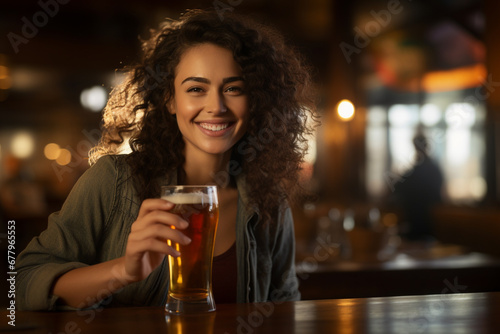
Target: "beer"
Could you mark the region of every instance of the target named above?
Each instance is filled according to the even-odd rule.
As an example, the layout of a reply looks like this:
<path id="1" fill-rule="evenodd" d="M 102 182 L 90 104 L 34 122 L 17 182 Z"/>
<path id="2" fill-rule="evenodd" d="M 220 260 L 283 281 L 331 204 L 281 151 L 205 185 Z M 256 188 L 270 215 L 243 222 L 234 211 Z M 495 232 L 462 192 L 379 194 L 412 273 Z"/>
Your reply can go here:
<path id="1" fill-rule="evenodd" d="M 211 281 L 212 283 L 212 264 L 215 236 L 219 213 L 217 195 L 215 186 L 201 188 L 202 190 L 209 189 L 204 192 L 197 187 L 178 186 L 176 190 L 168 194 L 163 191 L 162 197 L 176 205 L 169 211 L 180 216 L 190 224 L 182 232 L 193 241 L 187 245 L 183 245 L 167 240 L 168 244 L 181 253 L 180 257 L 168 257 L 170 275 L 169 276 L 170 281 L 167 305 L 167 309 L 171 312 L 181 312 L 191 307 L 190 303 L 198 304 L 213 303 Z M 168 309 L 170 304 L 175 304 L 176 310 Z M 183 304 L 179 311 L 179 303 Z M 181 188 L 183 192 L 179 192 Z"/>

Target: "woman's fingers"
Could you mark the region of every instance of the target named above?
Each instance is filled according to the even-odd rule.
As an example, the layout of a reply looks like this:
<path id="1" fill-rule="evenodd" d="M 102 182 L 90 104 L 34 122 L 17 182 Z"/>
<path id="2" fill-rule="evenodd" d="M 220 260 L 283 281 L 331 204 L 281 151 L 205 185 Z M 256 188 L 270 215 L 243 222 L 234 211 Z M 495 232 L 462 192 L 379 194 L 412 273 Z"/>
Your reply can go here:
<path id="1" fill-rule="evenodd" d="M 159 199 L 153 199 L 149 200 L 145 200 L 141 206 L 140 212 L 136 221 L 132 226 L 132 231 L 137 230 L 148 228 L 150 225 L 161 224 L 173 226 L 178 229 L 184 229 L 189 225 L 186 221 L 179 216 L 168 212 L 168 210 L 172 209 L 173 205 L 172 203 L 165 200 Z"/>
<path id="2" fill-rule="evenodd" d="M 168 212 L 175 206 L 171 202 L 161 199 L 146 199 L 141 205 L 137 219 L 131 226 L 131 231 L 128 238 L 125 259 L 125 263 L 128 274 L 140 280 L 146 277 L 159 265 L 164 255 L 170 255 L 176 257 L 180 255 L 174 244 L 186 245 L 191 242 L 190 238 L 183 234 L 182 230 L 188 227 L 188 223 L 178 215 Z M 172 241 L 170 246 L 168 240 Z"/>
<path id="3" fill-rule="evenodd" d="M 184 229 L 188 227 L 188 222 L 181 217 L 175 214 L 165 211 L 161 211 L 157 210 L 155 211 L 151 211 L 142 218 L 147 221 L 147 223 L 153 224 L 158 223 L 165 225 L 169 225 L 173 226 L 178 229 Z"/>
<path id="4" fill-rule="evenodd" d="M 130 234 L 129 239 L 136 242 L 148 242 L 149 239 L 153 240 L 154 239 L 162 241 L 166 244 L 166 240 L 173 240 L 171 241 L 184 245 L 191 243 L 191 239 L 184 235 L 181 231 L 162 224 L 155 224 L 146 229 L 138 230 Z"/>
<path id="5" fill-rule="evenodd" d="M 152 211 L 159 210 L 167 211 L 173 208 L 174 204 L 166 200 L 162 199 L 147 199 L 142 202 L 139 212 L 138 216 L 138 220 L 147 214 Z"/>

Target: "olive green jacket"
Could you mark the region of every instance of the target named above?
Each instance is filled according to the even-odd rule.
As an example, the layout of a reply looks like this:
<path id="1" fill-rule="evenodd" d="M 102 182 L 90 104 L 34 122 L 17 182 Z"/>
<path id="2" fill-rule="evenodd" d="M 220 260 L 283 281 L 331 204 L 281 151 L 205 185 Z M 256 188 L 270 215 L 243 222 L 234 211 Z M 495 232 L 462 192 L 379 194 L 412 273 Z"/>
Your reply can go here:
<path id="1" fill-rule="evenodd" d="M 17 308 L 27 310 L 58 310 L 57 296 L 51 294 L 51 287 L 57 278 L 68 271 L 114 259 L 124 255 L 132 223 L 136 220 L 141 203 L 132 184 L 129 167 L 120 154 L 116 156 L 105 156 L 85 172 L 75 185 L 59 212 L 50 215 L 47 229 L 32 240 L 24 251 L 18 255 L 17 263 Z M 290 208 L 286 208 L 277 213 L 278 220 L 270 224 L 261 223 L 258 211 L 248 209 L 244 181 L 241 175 L 236 177 L 239 196 L 236 230 L 237 268 L 237 302 L 253 302 L 299 300 L 300 296 L 294 262 L 294 239 L 293 220 Z M 136 306 L 161 305 L 165 304 L 168 285 L 168 266 L 164 260 L 162 265 L 155 269 L 146 279 L 129 285 L 111 295 L 104 290 L 100 295 L 108 297 L 93 307 L 112 306 Z M 169 178 L 175 181 L 177 177 Z"/>

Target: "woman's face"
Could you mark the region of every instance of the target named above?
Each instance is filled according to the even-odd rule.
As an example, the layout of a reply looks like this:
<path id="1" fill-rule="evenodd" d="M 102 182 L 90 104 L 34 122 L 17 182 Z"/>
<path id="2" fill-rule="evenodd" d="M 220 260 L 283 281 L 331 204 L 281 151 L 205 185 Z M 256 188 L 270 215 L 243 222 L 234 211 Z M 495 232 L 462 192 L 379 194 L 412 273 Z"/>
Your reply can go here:
<path id="1" fill-rule="evenodd" d="M 170 112 L 176 115 L 178 125 L 186 145 L 186 154 L 212 154 L 219 155 L 230 154 L 232 146 L 245 134 L 248 117 L 248 100 L 240 67 L 234 59 L 231 51 L 213 44 L 206 43 L 189 48 L 182 56 L 178 65 L 174 82 L 175 91 L 173 100 L 169 105 Z"/>

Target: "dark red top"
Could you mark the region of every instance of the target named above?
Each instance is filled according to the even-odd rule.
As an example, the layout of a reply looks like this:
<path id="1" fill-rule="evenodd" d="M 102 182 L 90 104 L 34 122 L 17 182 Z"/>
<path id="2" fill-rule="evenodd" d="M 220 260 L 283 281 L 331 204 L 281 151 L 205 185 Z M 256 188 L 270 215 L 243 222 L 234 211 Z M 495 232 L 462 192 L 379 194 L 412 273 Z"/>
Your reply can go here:
<path id="1" fill-rule="evenodd" d="M 236 243 L 234 243 L 227 251 L 213 258 L 212 279 L 212 290 L 214 298 L 216 304 L 227 303 L 236 303 L 237 283 L 237 271 L 236 248 Z"/>

